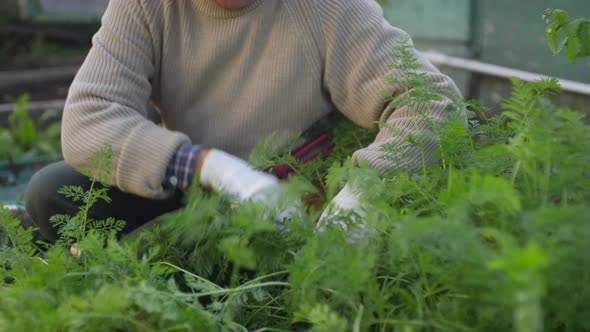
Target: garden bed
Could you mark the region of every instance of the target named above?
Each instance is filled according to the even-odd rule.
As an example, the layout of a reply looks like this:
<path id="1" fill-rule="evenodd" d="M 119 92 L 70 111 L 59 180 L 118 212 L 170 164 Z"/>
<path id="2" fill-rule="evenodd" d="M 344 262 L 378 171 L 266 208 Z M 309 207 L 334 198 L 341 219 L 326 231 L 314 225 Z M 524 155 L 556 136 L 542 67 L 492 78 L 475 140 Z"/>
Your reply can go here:
<path id="1" fill-rule="evenodd" d="M 277 226 L 272 214 L 258 204 L 237 204 L 226 196 L 194 190 L 189 195 L 186 208 L 162 217 L 161 223 L 119 243 L 110 232 L 120 230 L 121 224 L 113 220 L 87 220 L 84 213 L 55 219 L 69 225 L 59 244 L 45 248 L 34 248 L 29 241 L 32 235 L 4 213 L 0 224 L 13 245 L 0 252 L 11 267 L 1 272 L 5 280 L 14 280 L 2 289 L 0 323 L 14 330 L 31 330 L 41 323 L 44 329 L 113 330 L 229 330 L 400 331 L 578 331 L 590 329 L 587 320 L 590 289 L 585 276 L 590 275 L 590 262 L 587 258 L 590 216 L 590 169 L 587 158 L 590 153 L 590 131 L 576 112 L 553 105 L 541 95 L 559 90 L 554 81 L 530 84 L 515 81 L 515 89 L 501 116 L 464 127 L 462 119 L 452 117 L 434 132 L 440 144 L 441 163 L 410 173 L 403 171 L 381 177 L 367 167 L 354 168 L 338 163 L 353 151 L 336 149 L 328 158 L 300 166 L 301 174 L 290 179 L 285 202 L 314 190 L 310 183 L 323 183 L 329 200 L 346 181 L 363 187 L 365 212 L 362 219 L 343 213 L 340 221 L 349 225 L 343 229 L 337 223 L 318 233 L 314 227 L 320 211 L 293 217 Z M 352 147 L 356 137 L 367 137 L 365 130 L 343 123 L 336 126 L 336 146 Z M 70 188 L 70 195 L 89 204 L 101 194 L 93 191 L 83 193 Z M 259 163 L 284 163 L 280 156 L 253 158 Z M 70 256 L 68 248 L 74 244 L 83 252 L 81 258 Z M 330 168 L 323 176 L 316 170 Z M 59 317 L 26 319 L 18 317 Z M 418 139 L 406 144 L 420 144 Z"/>

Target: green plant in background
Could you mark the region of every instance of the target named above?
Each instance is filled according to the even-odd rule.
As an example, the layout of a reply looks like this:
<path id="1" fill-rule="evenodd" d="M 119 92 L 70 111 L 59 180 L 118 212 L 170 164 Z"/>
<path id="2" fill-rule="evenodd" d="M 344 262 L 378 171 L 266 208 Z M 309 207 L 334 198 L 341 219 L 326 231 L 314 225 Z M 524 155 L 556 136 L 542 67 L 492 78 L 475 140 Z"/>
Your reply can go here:
<path id="1" fill-rule="evenodd" d="M 35 123 L 30 116 L 26 106 L 31 96 L 24 94 L 16 101 L 14 110 L 9 116 L 9 124 L 8 128 L 0 128 L 0 160 L 26 160 L 34 157 L 56 155 L 61 152 L 60 139 L 60 123 L 54 120 L 56 113 L 48 111 L 43 113 Z"/>
<path id="2" fill-rule="evenodd" d="M 547 24 L 546 33 L 546 38 L 551 51 L 556 54 L 563 51 L 570 61 L 575 65 L 578 58 L 582 58 L 590 56 L 590 21 L 586 18 L 582 18 L 571 20 L 567 12 L 563 10 L 555 9 L 556 10 L 548 9 L 544 13 L 543 18 Z"/>

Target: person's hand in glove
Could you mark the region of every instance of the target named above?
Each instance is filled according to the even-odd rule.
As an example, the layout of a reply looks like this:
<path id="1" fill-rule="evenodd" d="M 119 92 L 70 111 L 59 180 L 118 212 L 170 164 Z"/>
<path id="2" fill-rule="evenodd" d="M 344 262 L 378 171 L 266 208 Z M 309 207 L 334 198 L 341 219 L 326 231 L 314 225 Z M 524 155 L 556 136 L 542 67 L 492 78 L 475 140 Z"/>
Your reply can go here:
<path id="1" fill-rule="evenodd" d="M 353 185 L 346 184 L 328 205 L 319 218 L 317 228 L 320 232 L 325 230 L 327 226 L 331 224 L 339 227 L 348 233 L 352 240 L 359 239 L 364 237 L 365 229 L 363 222 L 363 218 L 365 213 L 361 205 L 361 195 L 360 191 L 353 189 Z M 352 223 L 356 226 L 349 232 L 349 222 L 342 220 L 345 218 L 351 218 L 350 223 Z"/>
<path id="2" fill-rule="evenodd" d="M 197 160 L 196 173 L 199 177 L 200 184 L 205 187 L 210 187 L 211 189 L 233 195 L 240 201 L 261 201 L 269 207 L 277 210 L 278 212 L 275 219 L 279 222 L 292 218 L 296 213 L 301 213 L 300 202 L 295 202 L 293 205 L 283 208 L 277 206 L 280 193 L 280 184 L 278 179 L 272 175 L 252 168 L 251 165 L 244 160 L 217 149 L 209 149 L 203 151 Z"/>
<path id="3" fill-rule="evenodd" d="M 198 159 L 196 171 L 199 177 L 200 184 L 205 187 L 209 187 L 214 190 L 223 192 L 237 197 L 239 201 L 249 200 L 258 201 L 266 198 L 279 190 L 279 182 L 277 178 L 269 174 L 256 170 L 249 165 L 246 161 L 220 150 L 214 149 L 208 149 L 202 151 Z"/>

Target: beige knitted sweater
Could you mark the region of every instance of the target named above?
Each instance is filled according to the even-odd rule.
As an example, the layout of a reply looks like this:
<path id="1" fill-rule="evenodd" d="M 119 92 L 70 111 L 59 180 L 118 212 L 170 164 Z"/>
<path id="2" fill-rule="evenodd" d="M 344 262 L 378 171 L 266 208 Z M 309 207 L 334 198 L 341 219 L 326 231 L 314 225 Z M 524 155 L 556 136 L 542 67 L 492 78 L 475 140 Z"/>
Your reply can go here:
<path id="1" fill-rule="evenodd" d="M 177 148 L 184 143 L 200 144 L 224 150 L 245 159 L 260 139 L 278 131 L 288 135 L 304 130 L 333 110 L 338 110 L 360 126 L 371 127 L 379 120 L 389 122 L 398 128 L 395 135 L 382 128 L 374 143 L 352 155 L 354 160 L 368 160 L 370 165 L 382 170 L 401 166 L 382 158 L 381 144 L 403 140 L 417 129 L 411 118 L 412 111 L 404 107 L 392 110 L 378 93 L 387 90 L 395 96 L 402 92 L 400 87 L 388 86 L 383 78 L 393 60 L 389 55 L 405 33 L 386 22 L 381 9 L 374 0 L 258 0 L 242 10 L 229 11 L 216 6 L 211 0 L 110 0 L 100 29 L 93 39 L 93 46 L 71 86 L 63 117 L 62 143 L 65 160 L 74 167 L 92 168 L 86 160 L 108 142 L 113 150 L 111 182 L 122 190 L 149 198 L 164 198 L 169 194 L 162 186 L 166 166 Z M 416 53 L 425 73 L 439 88 L 458 93 L 453 82 Z M 443 119 L 447 113 L 445 101 L 417 106 L 431 113 L 433 119 Z M 146 118 L 148 101 L 158 106 L 164 126 L 158 126 Z M 420 150 L 409 148 L 404 153 L 404 163 L 418 163 L 421 159 Z M 432 159 L 433 143 L 427 150 L 427 159 Z M 427 121 L 419 120 L 418 127 L 425 128 Z"/>

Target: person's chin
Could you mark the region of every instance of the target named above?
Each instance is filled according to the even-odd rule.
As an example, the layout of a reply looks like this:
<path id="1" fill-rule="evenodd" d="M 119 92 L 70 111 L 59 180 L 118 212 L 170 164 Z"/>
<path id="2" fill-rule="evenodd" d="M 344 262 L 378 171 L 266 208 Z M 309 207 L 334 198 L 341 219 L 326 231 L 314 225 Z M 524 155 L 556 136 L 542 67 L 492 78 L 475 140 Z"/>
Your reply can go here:
<path id="1" fill-rule="evenodd" d="M 210 0 L 219 6 L 225 9 L 232 10 L 238 10 L 243 8 L 246 7 L 251 4 L 255 0 Z"/>

